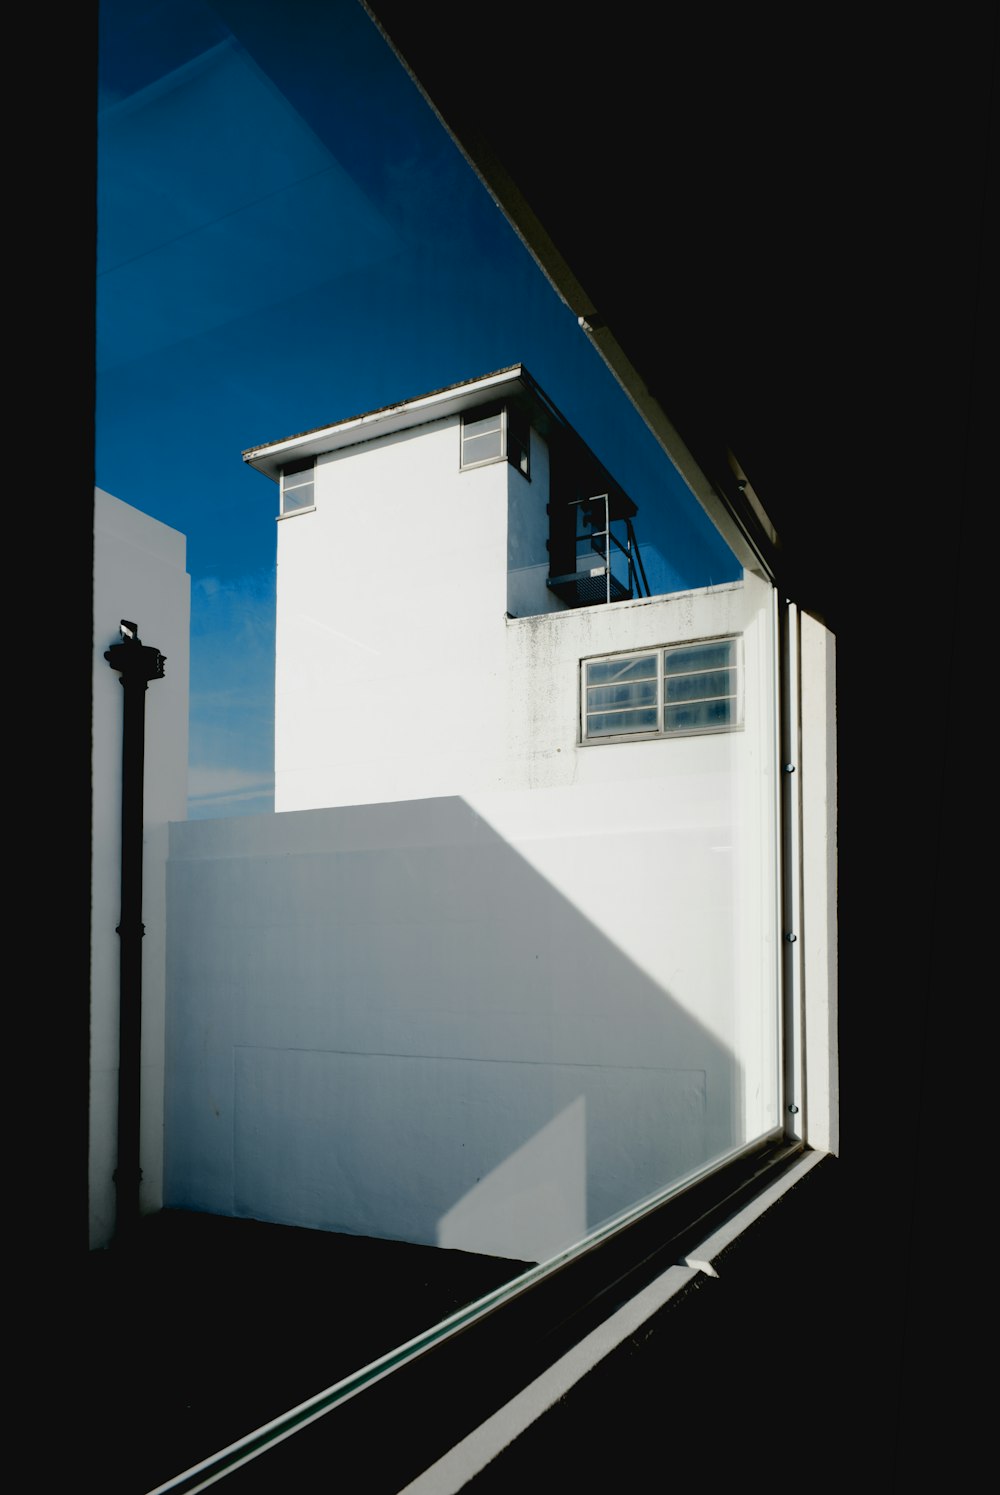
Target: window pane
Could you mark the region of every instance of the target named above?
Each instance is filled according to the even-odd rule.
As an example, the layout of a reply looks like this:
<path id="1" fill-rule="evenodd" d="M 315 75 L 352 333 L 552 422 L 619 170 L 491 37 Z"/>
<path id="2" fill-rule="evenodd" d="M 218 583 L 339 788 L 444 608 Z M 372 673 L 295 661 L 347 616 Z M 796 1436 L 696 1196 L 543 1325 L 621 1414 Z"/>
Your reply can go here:
<path id="1" fill-rule="evenodd" d="M 323 1347 L 322 1388 L 476 1294 L 468 1263 L 505 1281 L 768 1128 L 777 1116 L 773 772 L 773 593 L 740 568 L 601 361 L 547 286 L 360 6 L 289 0 L 278 6 L 103 0 L 97 481 L 190 539 L 192 823 L 174 825 L 161 976 L 167 1050 L 153 1057 L 165 1089 L 163 1201 L 178 1210 L 245 1216 L 438 1255 L 437 1276 L 457 1271 L 445 1308 L 415 1292 L 401 1335 Z M 546 393 L 607 470 L 591 485 L 544 419 L 530 429 L 532 475 L 507 506 L 471 503 L 461 466 L 505 459 L 499 371 L 513 352 L 553 382 Z M 593 499 L 597 529 L 612 485 L 616 536 L 631 505 L 650 594 L 639 607 L 583 607 L 548 590 L 552 539 L 575 571 L 578 500 Z M 296 439 L 369 414 L 355 446 L 322 453 L 334 497 L 301 526 L 274 525 L 274 475 L 246 470 L 241 449 L 276 439 L 285 516 L 313 507 L 312 461 L 285 463 Z M 734 671 L 739 658 L 742 732 L 728 732 L 732 702 L 674 701 L 665 731 L 656 698 L 666 680 Z M 402 430 L 399 405 L 454 382 L 468 419 Z M 115 1045 L 114 979 L 95 970 L 95 1053 Z M 523 473 L 530 438 L 516 401 L 535 399 L 528 386 L 507 405 L 507 459 Z M 100 1208 L 94 1228 L 114 1216 L 113 1158 L 100 1155 Z M 175 663 L 180 652 L 140 613 L 140 627 Z M 396 146 L 423 164 L 415 186 Z M 115 627 L 125 605 L 113 598 L 102 616 Z"/>
<path id="2" fill-rule="evenodd" d="M 615 735 L 636 732 L 656 731 L 658 711 L 654 709 L 608 712 L 587 716 L 587 736 Z"/>
<path id="3" fill-rule="evenodd" d="M 502 434 L 499 430 L 489 430 L 465 439 L 463 445 L 463 465 L 471 465 L 475 463 L 501 457 L 503 453 Z"/>
<path id="4" fill-rule="evenodd" d="M 665 650 L 665 673 L 669 675 L 679 673 L 728 667 L 733 663 L 734 640 L 729 639 L 686 647 Z"/>
<path id="5" fill-rule="evenodd" d="M 650 681 L 640 680 L 589 688 L 587 694 L 587 704 L 588 712 L 620 707 L 656 706 L 658 684 L 655 679 Z"/>
<path id="6" fill-rule="evenodd" d="M 700 673 L 670 677 L 666 681 L 666 701 L 671 702 L 679 702 L 699 700 L 714 697 L 736 695 L 736 672 L 732 670 L 722 670 L 710 673 Z"/>
<path id="7" fill-rule="evenodd" d="M 694 703 L 683 706 L 666 706 L 664 712 L 664 731 L 669 732 L 694 731 L 714 727 L 730 726 L 735 724 L 735 702 L 732 698 Z"/>
<path id="8" fill-rule="evenodd" d="M 589 686 L 627 680 L 655 678 L 657 673 L 657 659 L 656 654 L 634 658 L 605 660 L 592 662 L 587 665 L 587 682 Z"/>
<path id="9" fill-rule="evenodd" d="M 282 502 L 282 511 L 286 513 L 313 506 L 314 502 L 314 485 L 312 481 L 308 481 L 295 486 L 283 485 Z"/>

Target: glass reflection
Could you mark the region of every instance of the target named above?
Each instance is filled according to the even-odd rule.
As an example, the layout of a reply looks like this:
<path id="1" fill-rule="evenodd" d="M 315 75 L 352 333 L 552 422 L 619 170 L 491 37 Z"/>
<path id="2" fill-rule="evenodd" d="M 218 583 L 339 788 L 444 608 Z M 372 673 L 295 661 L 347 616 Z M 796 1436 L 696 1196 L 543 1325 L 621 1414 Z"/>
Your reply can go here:
<path id="1" fill-rule="evenodd" d="M 427 1300 L 425 1328 L 467 1297 L 564 1251 L 592 1230 L 778 1124 L 773 594 L 744 574 L 354 0 L 331 4 L 109 0 L 102 5 L 98 449 L 99 486 L 187 535 L 192 588 L 190 821 L 172 834 L 166 1004 L 165 1206 L 453 1253 L 455 1292 Z M 559 545 L 576 566 L 576 514 L 562 537 L 546 512 L 605 492 L 556 462 L 554 437 L 516 415 L 506 464 L 496 419 L 464 422 L 460 410 L 389 429 L 374 417 L 362 440 L 249 471 L 240 454 L 523 363 L 630 501 L 647 587 L 613 556 L 618 601 L 548 586 Z M 331 1382 L 398 1342 L 385 1323 L 371 1343 L 323 1370 Z M 635 732 L 636 742 L 581 742 Z"/>

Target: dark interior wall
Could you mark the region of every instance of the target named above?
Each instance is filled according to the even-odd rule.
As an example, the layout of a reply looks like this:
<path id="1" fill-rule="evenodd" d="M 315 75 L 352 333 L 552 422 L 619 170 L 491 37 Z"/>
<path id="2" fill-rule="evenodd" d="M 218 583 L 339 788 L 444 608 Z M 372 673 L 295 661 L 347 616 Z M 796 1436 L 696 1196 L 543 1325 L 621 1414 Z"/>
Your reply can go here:
<path id="1" fill-rule="evenodd" d="M 794 1297 L 775 1306 L 774 1346 L 830 1321 L 824 1305 L 833 1294 L 849 1353 L 834 1352 L 817 1393 L 844 1437 L 859 1437 L 861 1411 L 897 1475 L 946 1467 L 976 1392 L 956 1350 L 954 1305 L 932 1283 L 945 1249 L 940 1199 L 976 1210 L 978 1170 L 957 1140 L 975 1133 L 976 1084 L 951 1089 L 944 1075 L 967 1041 L 985 974 L 975 909 L 984 901 L 974 769 L 990 762 L 974 666 L 993 558 L 989 532 L 992 412 L 987 361 L 996 326 L 996 6 L 907 16 L 854 7 L 817 15 L 699 5 L 655 13 L 628 3 L 589 26 L 560 7 L 506 6 L 503 31 L 526 42 L 456 67 L 444 37 L 461 33 L 459 7 L 443 0 L 419 8 L 377 0 L 374 9 L 441 113 L 581 309 L 588 301 L 713 478 L 732 449 L 776 524 L 783 589 L 836 632 L 838 668 L 840 1018 L 843 1155 L 838 1197 L 825 1212 L 827 1242 Z M 694 1424 L 705 1432 L 736 1405 L 724 1389 Z M 787 1359 L 774 1347 L 762 1362 L 763 1379 L 782 1385 Z"/>

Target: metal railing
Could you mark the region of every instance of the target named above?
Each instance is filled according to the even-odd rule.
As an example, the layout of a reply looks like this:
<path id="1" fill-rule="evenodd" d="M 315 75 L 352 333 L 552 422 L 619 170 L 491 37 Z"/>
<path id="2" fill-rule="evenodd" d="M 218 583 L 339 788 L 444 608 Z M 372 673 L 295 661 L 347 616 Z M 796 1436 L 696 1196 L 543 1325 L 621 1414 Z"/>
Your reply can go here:
<path id="1" fill-rule="evenodd" d="M 569 507 L 577 509 L 574 543 L 575 552 L 584 541 L 601 560 L 601 565 L 581 568 L 577 553 L 577 570 L 548 578 L 548 586 L 572 606 L 587 606 L 651 595 L 631 519 L 627 516 L 613 520 L 610 511 L 610 495 L 605 493 L 571 501 Z M 614 574 L 613 564 L 616 551 L 625 558 L 627 582 Z M 612 523 L 625 525 L 624 541 L 613 532 Z M 604 505 L 595 517 L 594 507 Z M 603 527 L 597 527 L 603 518 Z"/>

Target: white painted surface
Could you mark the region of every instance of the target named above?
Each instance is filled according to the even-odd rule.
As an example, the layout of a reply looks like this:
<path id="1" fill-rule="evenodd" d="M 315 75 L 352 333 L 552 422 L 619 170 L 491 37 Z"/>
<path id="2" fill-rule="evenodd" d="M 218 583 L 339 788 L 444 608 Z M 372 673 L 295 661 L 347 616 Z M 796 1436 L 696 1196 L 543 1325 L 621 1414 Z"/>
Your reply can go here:
<path id="1" fill-rule="evenodd" d="M 546 588 L 550 449 L 533 427 L 529 481 L 504 460 L 461 470 L 461 412 L 453 411 L 316 454 L 314 510 L 278 522 L 275 818 L 173 826 L 171 836 L 166 1196 L 168 1204 L 535 1260 L 547 1258 L 638 1200 L 778 1124 L 773 593 L 757 579 L 665 597 L 570 611 Z M 722 636 L 738 637 L 744 714 L 738 731 L 580 746 L 580 664 L 587 657 Z"/>
<path id="2" fill-rule="evenodd" d="M 817 619 L 801 614 L 802 686 L 802 714 L 801 737 L 802 775 L 803 935 L 803 969 L 805 1013 L 806 1137 L 812 1147 L 837 1154 L 839 1150 L 839 1071 L 837 1014 L 836 743 L 835 638 Z"/>
<path id="3" fill-rule="evenodd" d="M 770 591 L 750 579 L 744 584 L 644 602 L 515 621 L 487 618 L 496 672 L 467 681 L 461 708 L 488 738 L 501 785 L 417 800 L 390 790 L 381 802 L 171 827 L 167 1202 L 173 1205 L 541 1260 L 605 1219 L 776 1123 L 774 1002 L 773 711 L 765 662 L 770 656 Z M 738 731 L 647 742 L 578 746 L 578 664 L 587 654 L 734 632 L 744 641 L 744 726 Z M 342 741 L 339 766 L 358 792 L 375 778 L 363 715 Z M 472 737 L 450 761 L 457 782 L 477 765 Z"/>
<path id="4" fill-rule="evenodd" d="M 511 599 L 521 607 L 561 607 L 545 585 L 548 473 L 545 443 L 533 432 L 530 483 L 504 461 L 461 471 L 459 415 L 317 458 L 314 511 L 278 523 L 275 734 L 275 807 L 278 812 L 328 805 L 426 797 L 504 785 L 507 658 L 505 619 Z M 508 555 L 515 569 L 508 599 Z"/>
<path id="5" fill-rule="evenodd" d="M 112 1177 L 117 1161 L 119 943 L 116 931 L 120 910 L 120 814 L 123 695 L 119 677 L 102 655 L 118 638 L 121 618 L 138 622 L 142 643 L 156 646 L 167 658 L 164 679 L 151 683 L 146 694 L 143 991 L 141 1185 L 140 1200 L 143 1211 L 158 1209 L 162 1201 L 167 823 L 185 818 L 187 789 L 190 601 L 184 536 L 98 489 L 95 498 L 92 813 L 91 1091 L 90 1096 L 90 1246 L 107 1246 L 115 1228 L 115 1190 Z"/>

